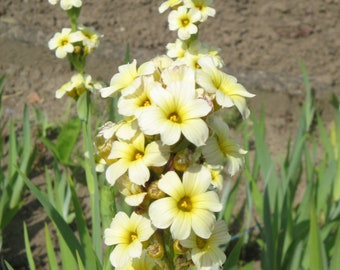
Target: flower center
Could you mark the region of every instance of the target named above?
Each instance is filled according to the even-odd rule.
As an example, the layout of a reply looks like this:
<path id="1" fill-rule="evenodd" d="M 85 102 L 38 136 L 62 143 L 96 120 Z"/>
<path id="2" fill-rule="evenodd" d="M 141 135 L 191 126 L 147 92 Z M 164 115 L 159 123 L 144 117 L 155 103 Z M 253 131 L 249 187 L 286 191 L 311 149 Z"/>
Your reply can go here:
<path id="1" fill-rule="evenodd" d="M 138 237 L 136 233 L 132 232 L 130 235 L 131 242 L 135 241 Z"/>
<path id="2" fill-rule="evenodd" d="M 169 115 L 169 120 L 175 123 L 179 123 L 180 122 L 180 118 L 177 113 L 173 113 Z"/>
<path id="3" fill-rule="evenodd" d="M 65 45 L 69 44 L 69 41 L 68 37 L 65 37 L 60 40 L 60 45 L 63 46 L 67 46 Z"/>
<path id="4" fill-rule="evenodd" d="M 141 159 L 143 157 L 143 153 L 139 152 L 138 151 L 135 155 L 135 160 Z"/>
<path id="5" fill-rule="evenodd" d="M 205 246 L 207 242 L 207 239 L 204 239 L 198 236 L 196 236 L 196 244 L 199 249 L 203 249 Z"/>
<path id="6" fill-rule="evenodd" d="M 187 26 L 190 22 L 190 21 L 187 17 L 183 17 L 181 20 L 181 23 L 183 27 Z"/>
<path id="7" fill-rule="evenodd" d="M 177 205 L 179 209 L 185 212 L 190 212 L 192 208 L 192 204 L 190 198 L 186 196 L 184 197 L 179 201 Z"/>
<path id="8" fill-rule="evenodd" d="M 147 107 L 151 105 L 151 104 L 149 100 L 147 100 L 143 102 L 143 107 Z"/>

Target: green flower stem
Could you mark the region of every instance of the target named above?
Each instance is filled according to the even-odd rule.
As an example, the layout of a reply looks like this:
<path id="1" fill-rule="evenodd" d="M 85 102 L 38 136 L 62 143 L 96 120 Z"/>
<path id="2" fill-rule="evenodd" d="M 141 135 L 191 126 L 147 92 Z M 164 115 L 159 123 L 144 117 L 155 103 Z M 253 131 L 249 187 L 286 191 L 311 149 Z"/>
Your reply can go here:
<path id="1" fill-rule="evenodd" d="M 88 152 L 88 158 L 85 158 L 84 165 L 85 169 L 87 186 L 89 191 L 90 199 L 91 211 L 92 231 L 93 247 L 98 259 L 102 264 L 102 244 L 100 214 L 100 206 L 99 191 L 97 174 L 95 170 L 95 164 L 94 160 L 92 140 L 91 135 L 91 102 L 90 93 L 87 91 L 82 94 L 87 96 L 85 119 L 82 119 L 82 126 L 84 142 L 84 149 L 87 154 Z"/>
<path id="2" fill-rule="evenodd" d="M 67 11 L 67 15 L 69 18 L 71 22 L 71 28 L 73 32 L 77 30 L 78 23 L 78 19 L 80 14 L 81 8 L 78 8 L 75 7 L 71 8 L 71 9 Z"/>
<path id="3" fill-rule="evenodd" d="M 164 264 L 164 269 L 175 269 L 174 260 L 174 255 L 173 244 L 173 240 L 169 229 L 168 229 L 163 232 L 163 238 L 165 250 L 164 259 L 163 259 L 165 266 Z"/>

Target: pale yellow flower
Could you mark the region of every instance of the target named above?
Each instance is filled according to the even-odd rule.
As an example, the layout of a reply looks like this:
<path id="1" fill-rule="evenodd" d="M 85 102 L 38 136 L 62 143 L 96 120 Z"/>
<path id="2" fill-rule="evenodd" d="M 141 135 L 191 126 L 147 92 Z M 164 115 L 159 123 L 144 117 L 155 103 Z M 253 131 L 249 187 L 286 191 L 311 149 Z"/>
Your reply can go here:
<path id="1" fill-rule="evenodd" d="M 170 225 L 170 229 L 173 239 L 183 240 L 190 236 L 191 229 L 199 236 L 206 239 L 210 237 L 215 223 L 215 216 L 213 212 L 221 211 L 222 207 L 217 194 L 213 191 L 207 191 L 211 183 L 211 175 L 208 169 L 197 165 L 189 168 L 183 175 L 183 182 L 174 171 L 169 171 L 159 180 L 158 187 L 165 193 L 169 195 L 169 197 L 162 198 L 153 202 L 149 208 L 149 215 L 154 226 L 161 229 L 167 229 Z"/>
<path id="2" fill-rule="evenodd" d="M 213 0 L 184 0 L 184 5 L 189 8 L 193 8 L 197 9 L 200 13 L 201 17 L 200 22 L 204 22 L 210 15 L 210 17 L 214 17 L 216 13 L 216 10 L 210 6 L 214 5 L 213 4 Z"/>
<path id="3" fill-rule="evenodd" d="M 211 174 L 212 181 L 211 184 L 216 188 L 219 190 L 222 190 L 223 185 L 223 181 L 224 179 L 222 174 L 223 170 L 223 166 L 222 165 L 218 165 L 204 164 L 205 167 L 207 167 Z"/>
<path id="4" fill-rule="evenodd" d="M 178 36 L 181 40 L 185 40 L 189 39 L 191 35 L 196 34 L 198 30 L 196 23 L 200 20 L 201 16 L 198 10 L 196 9 L 188 9 L 183 6 L 181 6 L 176 10 L 171 11 L 168 17 L 169 29 L 172 31 L 178 31 Z"/>
<path id="5" fill-rule="evenodd" d="M 133 59 L 132 63 L 122 65 L 118 67 L 119 73 L 115 74 L 111 79 L 109 87 L 102 88 L 100 91 L 103 98 L 109 97 L 113 97 L 121 91 L 123 95 L 126 95 L 134 93 L 136 89 L 140 86 L 141 82 L 140 76 L 154 74 L 152 73 L 156 70 L 152 61 L 147 62 L 143 64 L 137 69 L 137 61 Z"/>
<path id="6" fill-rule="evenodd" d="M 133 212 L 130 218 L 126 213 L 122 212 L 118 212 L 112 220 L 109 228 L 105 229 L 104 234 L 104 243 L 109 246 L 116 245 L 110 255 L 110 261 L 113 266 L 117 268 L 122 268 L 128 265 L 129 261 L 134 258 L 139 258 L 142 256 L 143 242 L 147 241 L 151 237 L 155 230 L 152 225 L 149 219 L 146 218 Z"/>
<path id="7" fill-rule="evenodd" d="M 60 3 L 61 8 L 66 11 L 69 10 L 74 7 L 79 8 L 82 6 L 82 1 L 80 0 L 60 0 Z M 59 1 L 59 0 L 48 0 L 50 4 L 54 5 L 58 3 Z"/>
<path id="8" fill-rule="evenodd" d="M 184 81 L 176 81 L 168 85 L 166 89 L 159 87 L 154 87 L 150 92 L 151 98 L 154 105 L 147 107 L 138 118 L 138 122 L 142 132 L 148 135 L 153 135 L 160 134 L 162 142 L 167 145 L 172 145 L 176 143 L 180 140 L 181 134 L 190 142 L 198 146 L 205 144 L 209 131 L 205 121 L 200 119 L 209 113 L 211 108 L 206 101 L 196 98 L 194 81 L 190 82 L 186 80 Z"/>
<path id="9" fill-rule="evenodd" d="M 65 58 L 68 53 L 72 53 L 74 50 L 74 43 L 78 42 L 83 40 L 83 36 L 81 32 L 79 31 L 74 32 L 69 28 L 64 28 L 63 27 L 62 32 L 55 33 L 55 35 L 49 40 L 48 45 L 49 49 L 52 50 L 56 50 L 55 53 L 57 58 Z"/>
<path id="10" fill-rule="evenodd" d="M 194 69 L 186 65 L 185 65 L 181 62 L 175 61 L 173 65 L 164 70 L 163 71 L 161 75 L 162 83 L 166 85 L 169 85 L 174 82 L 186 82 L 189 84 L 193 85 L 193 82 L 195 82 L 195 73 Z"/>
<path id="11" fill-rule="evenodd" d="M 95 28 L 90 27 L 88 27 L 81 25 L 77 27 L 80 30 L 84 37 L 82 42 L 85 48 L 85 50 L 84 48 L 86 54 L 92 53 L 99 45 L 99 41 L 103 36 L 104 35 L 100 34 L 93 29 Z"/>
<path id="12" fill-rule="evenodd" d="M 99 83 L 92 81 L 92 77 L 90 75 L 77 73 L 72 76 L 70 82 L 64 84 L 61 88 L 57 90 L 55 95 L 58 99 L 62 97 L 66 94 L 67 94 L 72 97 L 78 97 L 85 91 L 93 91 L 94 89 L 98 89 L 102 86 Z"/>
<path id="13" fill-rule="evenodd" d="M 147 107 L 152 105 L 152 103 L 150 95 L 150 91 L 155 84 L 160 84 L 157 82 L 155 82 L 152 76 L 142 76 L 142 81 L 140 85 L 133 94 L 121 96 L 118 101 L 118 110 L 119 114 L 126 116 L 133 116 L 138 117 Z"/>
<path id="14" fill-rule="evenodd" d="M 113 137 L 117 131 L 118 125 L 110 121 L 109 121 L 100 127 L 99 128 L 98 135 L 96 136 L 102 136 L 107 140 L 113 138 Z"/>
<path id="15" fill-rule="evenodd" d="M 131 182 L 127 175 L 123 175 L 125 176 L 119 178 L 117 182 L 120 193 L 124 195 L 124 200 L 128 205 L 132 206 L 136 206 L 140 205 L 143 201 L 147 193 L 141 186 Z"/>
<path id="16" fill-rule="evenodd" d="M 177 6 L 181 4 L 183 0 L 168 0 L 164 2 L 160 5 L 159 10 L 159 12 L 162 13 L 168 9 L 172 7 L 173 7 Z"/>
<path id="17" fill-rule="evenodd" d="M 215 225 L 214 229 L 210 237 L 205 239 L 196 235 L 192 232 L 188 238 L 184 240 L 180 241 L 181 245 L 187 248 L 191 248 L 191 258 L 198 269 L 204 270 L 208 270 L 213 269 L 214 266 L 221 267 L 225 261 L 226 257 L 223 251 L 218 247 L 226 244 L 230 241 L 230 237 L 226 223 L 223 221 L 217 221 Z"/>
<path id="18" fill-rule="evenodd" d="M 184 57 L 186 50 L 187 52 L 188 47 L 187 43 L 183 41 L 180 39 L 176 39 L 175 43 L 168 43 L 166 46 L 167 51 L 167 55 L 172 58 L 176 58 L 181 59 Z"/>
<path id="19" fill-rule="evenodd" d="M 219 117 L 210 116 L 208 123 L 210 128 L 215 132 L 208 139 L 206 145 L 202 146 L 202 152 L 205 159 L 208 164 L 215 165 L 222 165 L 226 164 L 228 172 L 231 176 L 235 175 L 243 165 L 243 156 L 248 152 L 239 147 L 239 145 L 230 138 L 229 129 L 228 125 Z"/>
<path id="20" fill-rule="evenodd" d="M 149 256 L 145 250 L 143 250 L 140 258 L 134 258 L 128 262 L 128 263 L 125 267 L 117 269 L 118 270 L 152 270 L 161 269 L 157 267 L 156 264 L 155 260 Z"/>
<path id="21" fill-rule="evenodd" d="M 104 125 L 99 128 L 99 131 L 98 136 L 102 136 L 107 140 L 114 140 L 118 139 L 123 140 L 131 140 L 137 133 L 139 131 L 138 124 L 137 120 L 133 117 L 127 117 L 117 123 L 114 123 L 110 121 L 106 122 Z"/>
<path id="22" fill-rule="evenodd" d="M 250 113 L 245 100 L 246 97 L 250 98 L 256 96 L 248 92 L 242 85 L 238 83 L 236 78 L 221 71 L 216 67 L 214 60 L 210 57 L 203 57 L 198 60 L 199 65 L 203 68 L 201 70 L 197 70 L 196 79 L 198 84 L 208 92 L 216 95 L 216 101 L 220 106 L 225 107 L 231 107 L 235 105 L 240 112 L 243 118 L 247 118 Z"/>
<path id="23" fill-rule="evenodd" d="M 158 167 L 165 165 L 168 160 L 170 151 L 168 146 L 164 145 L 159 141 L 154 141 L 146 145 L 145 142 L 144 134 L 140 133 L 129 142 L 125 141 L 113 141 L 111 152 L 108 158 L 114 160 L 116 160 L 106 169 L 106 179 L 111 185 L 115 184 L 116 180 L 126 172 L 128 172 L 129 179 L 134 183 L 140 185 L 144 185 L 149 180 L 150 174 L 149 167 L 153 166 Z"/>

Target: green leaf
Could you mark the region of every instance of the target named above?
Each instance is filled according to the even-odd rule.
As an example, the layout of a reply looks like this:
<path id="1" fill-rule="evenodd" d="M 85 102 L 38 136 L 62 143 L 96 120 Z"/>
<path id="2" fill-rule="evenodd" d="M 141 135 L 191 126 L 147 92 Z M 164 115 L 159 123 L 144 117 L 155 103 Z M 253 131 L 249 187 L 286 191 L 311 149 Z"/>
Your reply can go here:
<path id="1" fill-rule="evenodd" d="M 31 191 L 37 198 L 44 208 L 47 214 L 55 224 L 60 234 L 65 241 L 66 244 L 72 252 L 73 259 L 76 259 L 76 251 L 78 250 L 80 255 L 83 260 L 85 260 L 85 255 L 83 252 L 82 247 L 71 229 L 58 212 L 55 208 L 49 201 L 48 197 L 41 191 L 21 172 L 20 172 L 26 184 Z"/>
<path id="2" fill-rule="evenodd" d="M 46 243 L 46 247 L 48 259 L 49 269 L 52 270 L 57 270 L 59 269 L 56 256 L 51 239 L 47 224 L 45 222 L 44 227 Z"/>
<path id="3" fill-rule="evenodd" d="M 226 261 L 223 267 L 224 270 L 234 270 L 238 269 L 238 265 L 239 259 L 243 245 L 244 240 L 243 237 L 241 237 L 233 248 Z"/>
<path id="4" fill-rule="evenodd" d="M 24 221 L 23 227 L 24 225 L 24 238 L 26 253 L 29 266 L 30 270 L 36 270 L 36 268 L 33 257 L 30 245 L 30 243 L 28 235 L 26 223 Z"/>
<path id="5" fill-rule="evenodd" d="M 40 139 L 43 144 L 52 152 L 55 157 L 59 160 L 61 159 L 59 155 L 59 150 L 58 152 L 57 146 L 48 139 L 45 137 L 41 137 Z"/>
<path id="6" fill-rule="evenodd" d="M 57 139 L 56 146 L 56 148 L 59 154 L 60 161 L 65 164 L 74 164 L 71 160 L 71 155 L 74 148 L 78 141 L 78 139 L 81 127 L 81 121 L 77 118 L 73 118 L 64 126 L 63 127 Z"/>
<path id="7" fill-rule="evenodd" d="M 88 152 L 89 159 L 85 159 L 84 165 L 85 169 L 87 185 L 90 194 L 91 210 L 92 226 L 93 246 L 97 257 L 101 260 L 103 255 L 102 252 L 102 234 L 100 220 L 100 207 L 99 188 L 97 174 L 95 167 L 93 147 L 93 144 L 91 136 L 90 115 L 89 116 L 88 122 L 83 122 L 84 149 Z"/>
<path id="8" fill-rule="evenodd" d="M 100 204 L 101 214 L 102 226 L 103 228 L 107 228 L 109 227 L 113 217 L 115 216 L 115 201 L 114 192 L 115 186 L 112 187 L 105 183 L 105 184 L 101 186 L 100 193 Z"/>
<path id="9" fill-rule="evenodd" d="M 19 154 L 20 160 L 18 160 L 19 167 L 21 171 L 27 174 L 29 173 L 31 165 L 30 163 L 34 158 L 34 151 L 33 152 L 34 147 L 32 145 L 30 132 L 31 132 L 29 116 L 28 108 L 25 104 L 24 110 L 23 129 L 22 149 L 21 147 Z M 10 208 L 13 208 L 22 201 L 22 194 L 24 190 L 25 185 L 23 180 L 20 174 L 19 174 L 13 186 L 12 194 L 11 195 Z"/>
<path id="10" fill-rule="evenodd" d="M 315 205 L 313 204 L 311 208 L 310 219 L 310 229 L 308 245 L 309 257 L 310 265 L 309 265 L 311 270 L 323 270 L 327 269 L 327 266 L 325 260 L 325 253 L 323 244 L 321 240 L 321 237 L 318 225 L 317 217 L 316 216 Z"/>
<path id="11" fill-rule="evenodd" d="M 75 208 L 76 220 L 77 227 L 81 244 L 84 250 L 86 261 L 81 263 L 87 267 L 85 268 L 89 270 L 94 269 L 100 269 L 100 263 L 97 258 L 93 248 L 91 239 L 90 234 L 87 227 L 87 223 L 85 218 L 79 201 L 74 187 L 72 182 L 69 178 L 70 189 L 71 187 L 72 198 L 73 204 Z M 98 222 L 99 224 L 99 219 Z"/>
<path id="12" fill-rule="evenodd" d="M 77 255 L 78 269 L 81 270 L 85 270 L 85 268 L 82 261 L 81 260 L 80 256 L 79 258 L 79 254 L 77 251 Z M 92 267 L 91 269 L 93 269 Z"/>
<path id="13" fill-rule="evenodd" d="M 77 110 L 78 118 L 83 121 L 88 121 L 89 107 L 89 99 L 87 91 L 80 95 L 80 96 L 77 101 Z"/>
<path id="14" fill-rule="evenodd" d="M 8 270 L 14 270 L 14 268 L 5 260 L 4 262 L 7 269 Z"/>
<path id="15" fill-rule="evenodd" d="M 111 246 L 107 247 L 105 254 L 103 269 L 104 270 L 112 270 L 114 269 L 111 263 L 110 262 L 110 255 L 114 248 L 114 246 Z"/>
<path id="16" fill-rule="evenodd" d="M 330 265 L 330 270 L 338 270 L 340 263 L 340 255 L 339 257 L 340 251 L 340 222 L 338 222 L 338 228 L 335 242 L 334 247 L 333 254 Z"/>

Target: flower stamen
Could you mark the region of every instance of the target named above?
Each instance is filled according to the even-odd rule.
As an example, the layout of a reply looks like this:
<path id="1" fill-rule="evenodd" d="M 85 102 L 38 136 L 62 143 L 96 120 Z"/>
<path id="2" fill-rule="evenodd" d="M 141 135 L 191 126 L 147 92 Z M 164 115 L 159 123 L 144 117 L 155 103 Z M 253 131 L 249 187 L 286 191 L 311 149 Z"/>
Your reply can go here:
<path id="1" fill-rule="evenodd" d="M 187 26 L 190 22 L 190 20 L 186 17 L 185 17 L 181 19 L 181 23 L 183 27 Z"/>
<path id="2" fill-rule="evenodd" d="M 130 235 L 131 243 L 137 239 L 138 239 L 138 237 L 136 233 L 131 233 Z"/>
<path id="3" fill-rule="evenodd" d="M 151 104 L 150 100 L 147 100 L 143 102 L 143 107 L 147 107 L 152 105 Z"/>
<path id="4" fill-rule="evenodd" d="M 135 160 L 141 159 L 143 157 L 143 153 L 137 152 L 135 155 Z"/>
<path id="5" fill-rule="evenodd" d="M 178 203 L 178 208 L 183 211 L 186 212 L 190 212 L 192 208 L 192 204 L 189 197 L 186 196 L 182 198 Z"/>
<path id="6" fill-rule="evenodd" d="M 175 123 L 179 123 L 180 121 L 180 117 L 177 115 L 179 114 L 173 113 L 171 115 L 170 113 L 169 120 Z"/>

